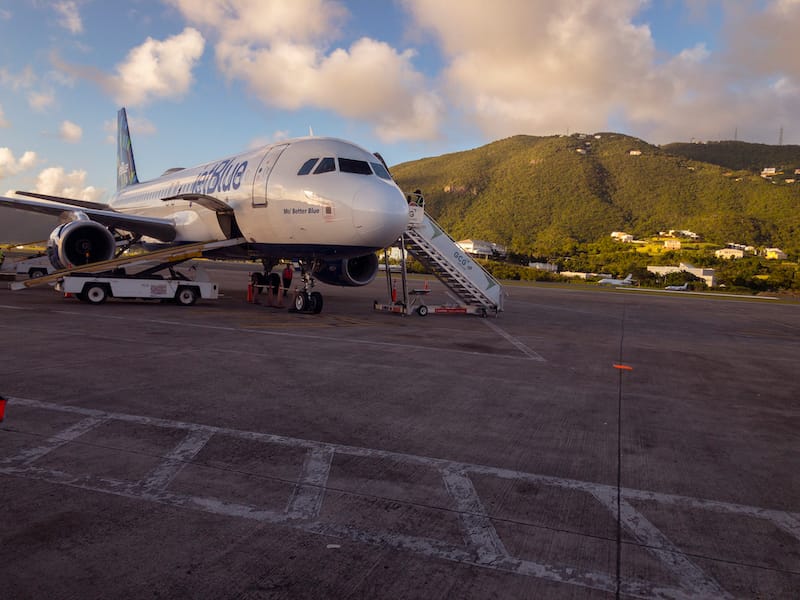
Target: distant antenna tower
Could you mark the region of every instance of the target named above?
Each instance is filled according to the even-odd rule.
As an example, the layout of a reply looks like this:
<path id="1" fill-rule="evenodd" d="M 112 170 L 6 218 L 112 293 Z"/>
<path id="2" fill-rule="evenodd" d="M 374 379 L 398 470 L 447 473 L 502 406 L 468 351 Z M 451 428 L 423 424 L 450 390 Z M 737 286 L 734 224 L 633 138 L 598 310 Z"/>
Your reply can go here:
<path id="1" fill-rule="evenodd" d="M 781 146 L 783 145 L 783 126 L 780 127 L 780 128 L 778 145 Z"/>

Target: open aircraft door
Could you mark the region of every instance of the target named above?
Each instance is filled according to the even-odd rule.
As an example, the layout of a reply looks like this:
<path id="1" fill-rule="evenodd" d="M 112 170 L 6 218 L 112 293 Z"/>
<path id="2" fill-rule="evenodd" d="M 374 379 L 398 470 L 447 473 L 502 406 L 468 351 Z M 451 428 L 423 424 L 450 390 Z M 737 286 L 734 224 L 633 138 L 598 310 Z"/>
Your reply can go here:
<path id="1" fill-rule="evenodd" d="M 261 161 L 255 175 L 253 183 L 253 188 L 252 203 L 254 207 L 266 207 L 268 198 L 279 198 L 283 195 L 280 186 L 268 190 L 268 186 L 269 176 L 278 158 L 289 144 L 284 144 L 270 148 Z"/>

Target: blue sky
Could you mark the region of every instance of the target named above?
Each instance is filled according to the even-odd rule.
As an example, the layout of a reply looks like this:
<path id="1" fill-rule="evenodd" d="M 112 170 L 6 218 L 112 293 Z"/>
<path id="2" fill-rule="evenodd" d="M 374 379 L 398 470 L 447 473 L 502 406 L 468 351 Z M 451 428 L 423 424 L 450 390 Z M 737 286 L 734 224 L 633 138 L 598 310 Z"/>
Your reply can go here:
<path id="1" fill-rule="evenodd" d="M 782 126 L 784 143 L 800 144 L 797 108 L 800 104 L 800 0 L 567 0 L 557 3 L 541 0 L 362 0 L 340 1 L 318 0 L 129 0 L 125 3 L 96 0 L 0 0 L 0 191 L 23 189 L 103 201 L 113 192 L 115 164 L 114 130 L 116 109 L 127 105 L 140 179 L 153 178 L 170 166 L 190 166 L 283 138 L 314 134 L 347 138 L 383 154 L 390 164 L 467 149 L 513 134 L 544 135 L 615 130 L 655 142 L 733 139 L 776 144 Z"/>

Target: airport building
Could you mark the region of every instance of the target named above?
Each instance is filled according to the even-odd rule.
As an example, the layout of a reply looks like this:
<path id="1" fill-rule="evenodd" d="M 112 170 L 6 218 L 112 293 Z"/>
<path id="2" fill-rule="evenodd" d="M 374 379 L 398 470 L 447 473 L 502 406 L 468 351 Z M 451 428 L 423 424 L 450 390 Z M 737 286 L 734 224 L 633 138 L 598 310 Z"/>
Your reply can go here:
<path id="1" fill-rule="evenodd" d="M 672 273 L 684 271 L 696 276 L 704 281 L 710 287 L 716 287 L 716 282 L 714 269 L 706 268 L 698 268 L 686 263 L 680 263 L 679 266 L 647 266 L 647 271 L 662 276 Z"/>

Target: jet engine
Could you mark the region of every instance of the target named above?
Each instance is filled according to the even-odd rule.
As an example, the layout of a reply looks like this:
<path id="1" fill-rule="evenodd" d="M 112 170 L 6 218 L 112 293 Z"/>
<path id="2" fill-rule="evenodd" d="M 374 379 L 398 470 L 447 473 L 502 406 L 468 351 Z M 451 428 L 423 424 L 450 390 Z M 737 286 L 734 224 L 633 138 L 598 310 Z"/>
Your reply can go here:
<path id="1" fill-rule="evenodd" d="M 51 234 L 48 243 L 48 256 L 55 269 L 63 269 L 108 260 L 114 257 L 116 246 L 114 236 L 106 227 L 99 223 L 89 220 L 86 214 L 79 214 L 76 219 L 58 226 Z"/>
<path id="2" fill-rule="evenodd" d="M 350 287 L 367 285 L 373 281 L 378 270 L 378 258 L 376 254 L 372 253 L 363 256 L 333 261 L 320 262 L 312 275 L 323 283 Z"/>

